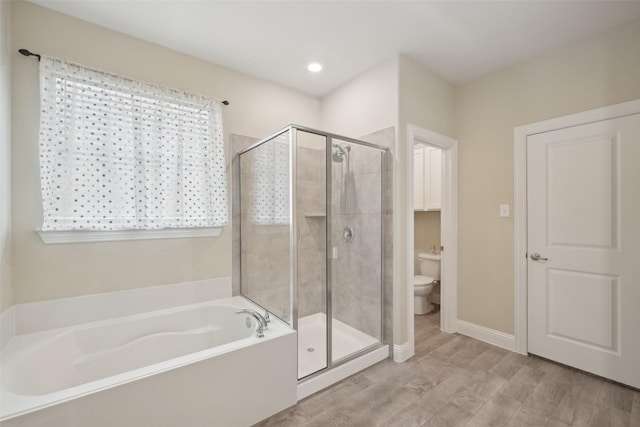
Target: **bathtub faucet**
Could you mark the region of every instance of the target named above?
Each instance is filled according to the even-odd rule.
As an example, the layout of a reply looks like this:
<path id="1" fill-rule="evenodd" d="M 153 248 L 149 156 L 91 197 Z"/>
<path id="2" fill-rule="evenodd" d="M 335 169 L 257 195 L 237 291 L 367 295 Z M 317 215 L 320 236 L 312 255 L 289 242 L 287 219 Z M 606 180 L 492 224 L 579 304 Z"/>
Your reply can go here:
<path id="1" fill-rule="evenodd" d="M 266 320 L 262 315 L 255 311 L 250 309 L 242 309 L 235 312 L 237 314 L 247 314 L 254 317 L 256 320 L 257 325 L 256 332 L 256 337 L 259 338 L 265 337 L 263 331 L 269 327 Z"/>

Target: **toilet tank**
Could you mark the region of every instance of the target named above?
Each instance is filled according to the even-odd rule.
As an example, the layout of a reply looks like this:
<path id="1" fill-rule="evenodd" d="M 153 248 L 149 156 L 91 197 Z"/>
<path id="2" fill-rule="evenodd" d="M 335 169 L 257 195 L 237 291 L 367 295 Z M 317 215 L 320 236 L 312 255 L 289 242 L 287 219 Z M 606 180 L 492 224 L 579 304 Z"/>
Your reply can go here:
<path id="1" fill-rule="evenodd" d="M 440 280 L 441 254 L 432 254 L 424 252 L 419 252 L 417 255 L 419 266 L 420 275 L 421 275 L 433 278 L 435 280 Z"/>

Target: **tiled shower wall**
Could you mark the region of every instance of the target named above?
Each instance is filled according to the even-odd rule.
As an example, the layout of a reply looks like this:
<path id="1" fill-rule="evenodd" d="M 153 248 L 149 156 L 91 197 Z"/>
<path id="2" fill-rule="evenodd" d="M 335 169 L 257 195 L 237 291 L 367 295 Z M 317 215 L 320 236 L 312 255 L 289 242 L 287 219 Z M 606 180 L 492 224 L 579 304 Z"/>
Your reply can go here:
<path id="1" fill-rule="evenodd" d="M 297 185 L 298 253 L 298 316 L 301 318 L 315 313 L 326 312 L 326 199 L 326 138 L 300 132 L 298 136 L 297 167 Z"/>
<path id="2" fill-rule="evenodd" d="M 390 342 L 392 305 L 392 181 L 392 162 L 391 153 L 387 153 L 386 170 L 381 170 L 381 152 L 362 146 L 335 141 L 342 146 L 347 145 L 351 147 L 349 154 L 349 175 L 346 174 L 346 159 L 341 163 L 334 163 L 332 182 L 332 201 L 333 217 L 332 242 L 338 249 L 338 259 L 333 262 L 332 283 L 333 317 L 355 328 L 375 337 L 381 337 L 382 321 L 385 327 L 386 341 Z M 391 128 L 360 138 L 386 147 L 392 147 L 395 140 L 395 129 Z M 343 239 L 343 232 L 346 225 L 353 229 L 354 239 L 349 243 Z M 385 307 L 385 319 L 380 318 L 380 307 L 384 300 Z M 385 194 L 381 192 L 382 173 L 385 173 Z M 384 276 L 380 277 L 382 273 L 381 257 L 384 247 Z M 345 203 L 345 192 L 350 201 L 350 210 Z M 382 224 L 386 225 L 385 236 L 382 235 Z M 381 209 L 383 204 L 385 209 L 384 217 Z"/>
<path id="3" fill-rule="evenodd" d="M 391 127 L 363 136 L 360 139 L 388 149 L 386 155 L 384 205 L 385 234 L 383 243 L 384 247 L 384 257 L 383 261 L 384 265 L 383 285 L 384 305 L 384 317 L 383 322 L 385 335 L 383 340 L 391 345 L 393 342 L 393 244 L 394 239 L 393 232 L 393 170 L 395 155 L 395 146 L 396 140 L 395 131 L 395 127 Z"/>

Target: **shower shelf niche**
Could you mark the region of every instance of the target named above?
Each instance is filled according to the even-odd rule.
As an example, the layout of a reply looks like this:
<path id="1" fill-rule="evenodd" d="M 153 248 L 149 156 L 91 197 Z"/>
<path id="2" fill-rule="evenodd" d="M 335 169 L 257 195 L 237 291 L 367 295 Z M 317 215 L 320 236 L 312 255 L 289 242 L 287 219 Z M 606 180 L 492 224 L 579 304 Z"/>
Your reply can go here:
<path id="1" fill-rule="evenodd" d="M 326 213 L 322 212 L 308 212 L 310 213 L 305 213 L 304 216 L 308 218 L 324 218 L 326 217 Z"/>

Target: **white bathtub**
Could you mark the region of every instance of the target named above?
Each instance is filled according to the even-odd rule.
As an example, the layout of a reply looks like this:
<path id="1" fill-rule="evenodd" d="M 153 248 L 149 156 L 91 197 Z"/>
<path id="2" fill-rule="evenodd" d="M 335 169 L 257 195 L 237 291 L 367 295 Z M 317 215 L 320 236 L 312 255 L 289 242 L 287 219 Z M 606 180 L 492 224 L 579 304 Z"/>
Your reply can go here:
<path id="1" fill-rule="evenodd" d="M 263 338 L 256 338 L 254 320 L 247 324 L 248 315 L 235 315 L 237 308 L 260 309 L 241 297 L 196 304 L 51 330 L 14 336 L 2 352 L 2 379 L 0 391 L 0 420 L 3 426 L 173 426 L 248 426 L 296 403 L 296 333 L 277 319 L 272 320 Z"/>

